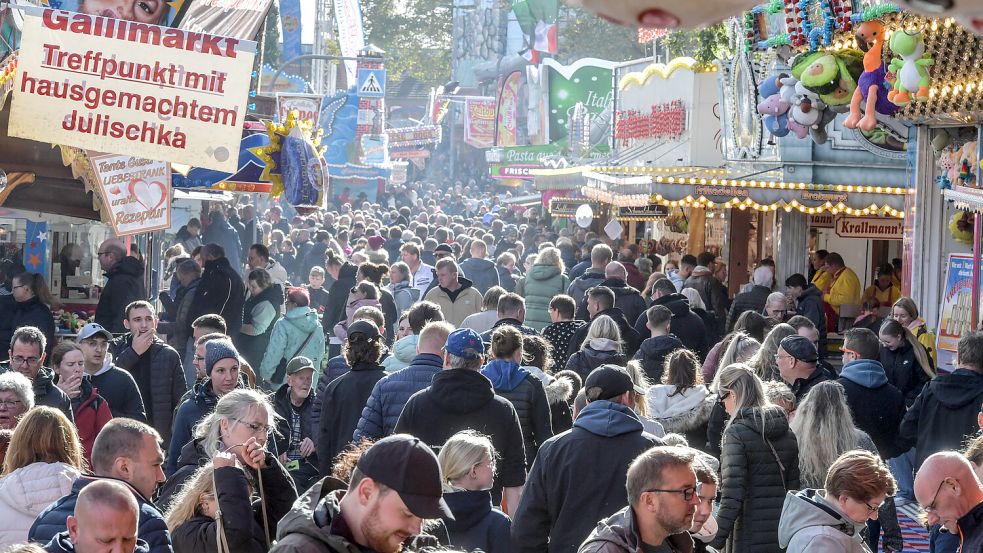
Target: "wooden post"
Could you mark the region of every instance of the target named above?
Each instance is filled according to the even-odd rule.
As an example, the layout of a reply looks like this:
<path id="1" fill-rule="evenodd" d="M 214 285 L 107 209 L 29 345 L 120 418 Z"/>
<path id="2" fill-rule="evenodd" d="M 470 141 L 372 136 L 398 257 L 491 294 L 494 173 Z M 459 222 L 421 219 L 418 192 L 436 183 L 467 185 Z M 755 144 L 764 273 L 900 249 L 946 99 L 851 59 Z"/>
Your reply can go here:
<path id="1" fill-rule="evenodd" d="M 705 209 L 696 207 L 689 208 L 688 241 L 688 253 L 692 255 L 698 255 L 705 250 L 706 220 L 706 214 Z"/>

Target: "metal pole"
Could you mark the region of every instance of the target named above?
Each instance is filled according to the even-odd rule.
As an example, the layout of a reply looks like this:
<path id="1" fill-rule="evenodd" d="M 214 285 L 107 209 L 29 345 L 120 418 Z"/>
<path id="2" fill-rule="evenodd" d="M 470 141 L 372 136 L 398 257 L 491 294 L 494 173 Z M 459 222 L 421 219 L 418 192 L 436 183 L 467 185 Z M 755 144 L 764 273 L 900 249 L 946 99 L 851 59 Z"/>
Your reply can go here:
<path id="1" fill-rule="evenodd" d="M 457 103 L 451 102 L 450 108 L 452 109 L 450 121 L 450 158 L 449 177 L 452 182 L 456 177 L 457 149 L 458 151 L 455 128 L 456 129 Z"/>
<path id="2" fill-rule="evenodd" d="M 980 307 L 981 241 L 981 234 L 983 234 L 983 213 L 975 213 L 974 218 L 973 243 L 973 267 L 971 288 L 972 292 L 971 328 L 975 331 L 978 327 L 979 323 Z M 978 158 L 983 152 L 983 125 L 979 125 L 977 131 L 977 152 Z M 978 163 L 975 169 L 977 187 L 983 180 L 983 171 Z"/>
<path id="3" fill-rule="evenodd" d="M 336 56 L 317 54 L 304 54 L 283 62 L 277 72 L 272 79 L 269 92 L 275 92 L 275 86 L 280 76 L 288 66 L 299 61 L 319 59 L 328 60 L 357 61 L 358 57 L 350 57 Z M 347 84 L 351 87 L 351 82 Z"/>

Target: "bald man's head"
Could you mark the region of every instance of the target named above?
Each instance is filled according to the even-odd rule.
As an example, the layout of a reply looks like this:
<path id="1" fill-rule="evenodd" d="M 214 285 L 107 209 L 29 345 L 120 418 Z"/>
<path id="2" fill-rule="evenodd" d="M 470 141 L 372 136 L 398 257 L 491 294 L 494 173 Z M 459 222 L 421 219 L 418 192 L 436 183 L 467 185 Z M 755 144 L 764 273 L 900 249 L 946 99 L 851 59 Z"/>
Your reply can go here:
<path id="1" fill-rule="evenodd" d="M 607 264 L 605 268 L 605 279 L 616 279 L 626 281 L 627 279 L 627 271 L 625 267 L 621 262 L 614 261 Z"/>
<path id="2" fill-rule="evenodd" d="M 983 501 L 983 487 L 968 460 L 958 452 L 946 451 L 934 454 L 928 457 L 919 469 L 915 479 L 914 490 L 916 499 L 926 512 L 927 521 L 931 524 L 940 524 L 952 533 L 958 532 L 958 520 Z"/>
<path id="3" fill-rule="evenodd" d="M 103 270 L 109 270 L 126 256 L 126 248 L 124 243 L 120 240 L 115 238 L 103 241 L 100 245 L 97 254 L 100 265 Z"/>

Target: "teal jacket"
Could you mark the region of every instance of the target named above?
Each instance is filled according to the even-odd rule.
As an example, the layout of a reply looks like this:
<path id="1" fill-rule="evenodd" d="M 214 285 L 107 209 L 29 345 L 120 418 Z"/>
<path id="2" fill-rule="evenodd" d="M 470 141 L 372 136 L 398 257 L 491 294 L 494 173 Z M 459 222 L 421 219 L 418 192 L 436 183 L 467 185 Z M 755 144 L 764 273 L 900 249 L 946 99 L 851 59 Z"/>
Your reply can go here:
<path id="1" fill-rule="evenodd" d="M 535 264 L 528 272 L 525 278 L 519 281 L 516 288 L 516 293 L 525 297 L 525 308 L 526 312 L 524 323 L 537 331 L 541 331 L 552 322 L 548 311 L 549 301 L 558 294 L 565 294 L 570 284 L 569 278 L 556 266 Z"/>
<path id="2" fill-rule="evenodd" d="M 259 380 L 269 380 L 272 376 L 282 358 L 290 359 L 295 356 L 305 356 L 312 360 L 315 367 L 320 367 L 325 351 L 325 340 L 324 333 L 316 312 L 308 307 L 294 307 L 275 323 L 268 347 L 264 355 L 258 374 Z M 313 335 L 303 349 L 299 349 L 311 333 Z M 318 375 L 315 370 L 315 386 Z"/>

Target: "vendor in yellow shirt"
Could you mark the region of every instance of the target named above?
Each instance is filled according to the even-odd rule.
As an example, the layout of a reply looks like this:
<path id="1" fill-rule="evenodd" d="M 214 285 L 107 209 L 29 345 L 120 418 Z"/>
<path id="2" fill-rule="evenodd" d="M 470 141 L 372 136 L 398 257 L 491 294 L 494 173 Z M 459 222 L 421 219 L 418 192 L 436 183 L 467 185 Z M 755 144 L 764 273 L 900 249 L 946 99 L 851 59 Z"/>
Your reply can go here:
<path id="1" fill-rule="evenodd" d="M 824 301 L 830 305 L 837 314 L 839 314 L 841 305 L 859 305 L 861 301 L 861 285 L 859 279 L 854 271 L 846 267 L 840 254 L 834 252 L 828 254 L 826 258 L 826 271 L 831 274 L 831 283 L 828 288 L 824 289 Z"/>
<path id="2" fill-rule="evenodd" d="M 865 290 L 862 297 L 862 302 L 871 299 L 876 299 L 881 307 L 892 307 L 901 296 L 900 288 L 894 284 L 894 270 L 891 264 L 884 264 L 878 268 L 877 275 L 875 282 Z"/>
<path id="3" fill-rule="evenodd" d="M 828 255 L 828 250 L 817 250 L 811 255 L 810 262 L 815 272 L 811 281 L 818 289 L 824 291 L 828 288 L 832 281 L 832 275 L 826 267 L 826 259 Z"/>

